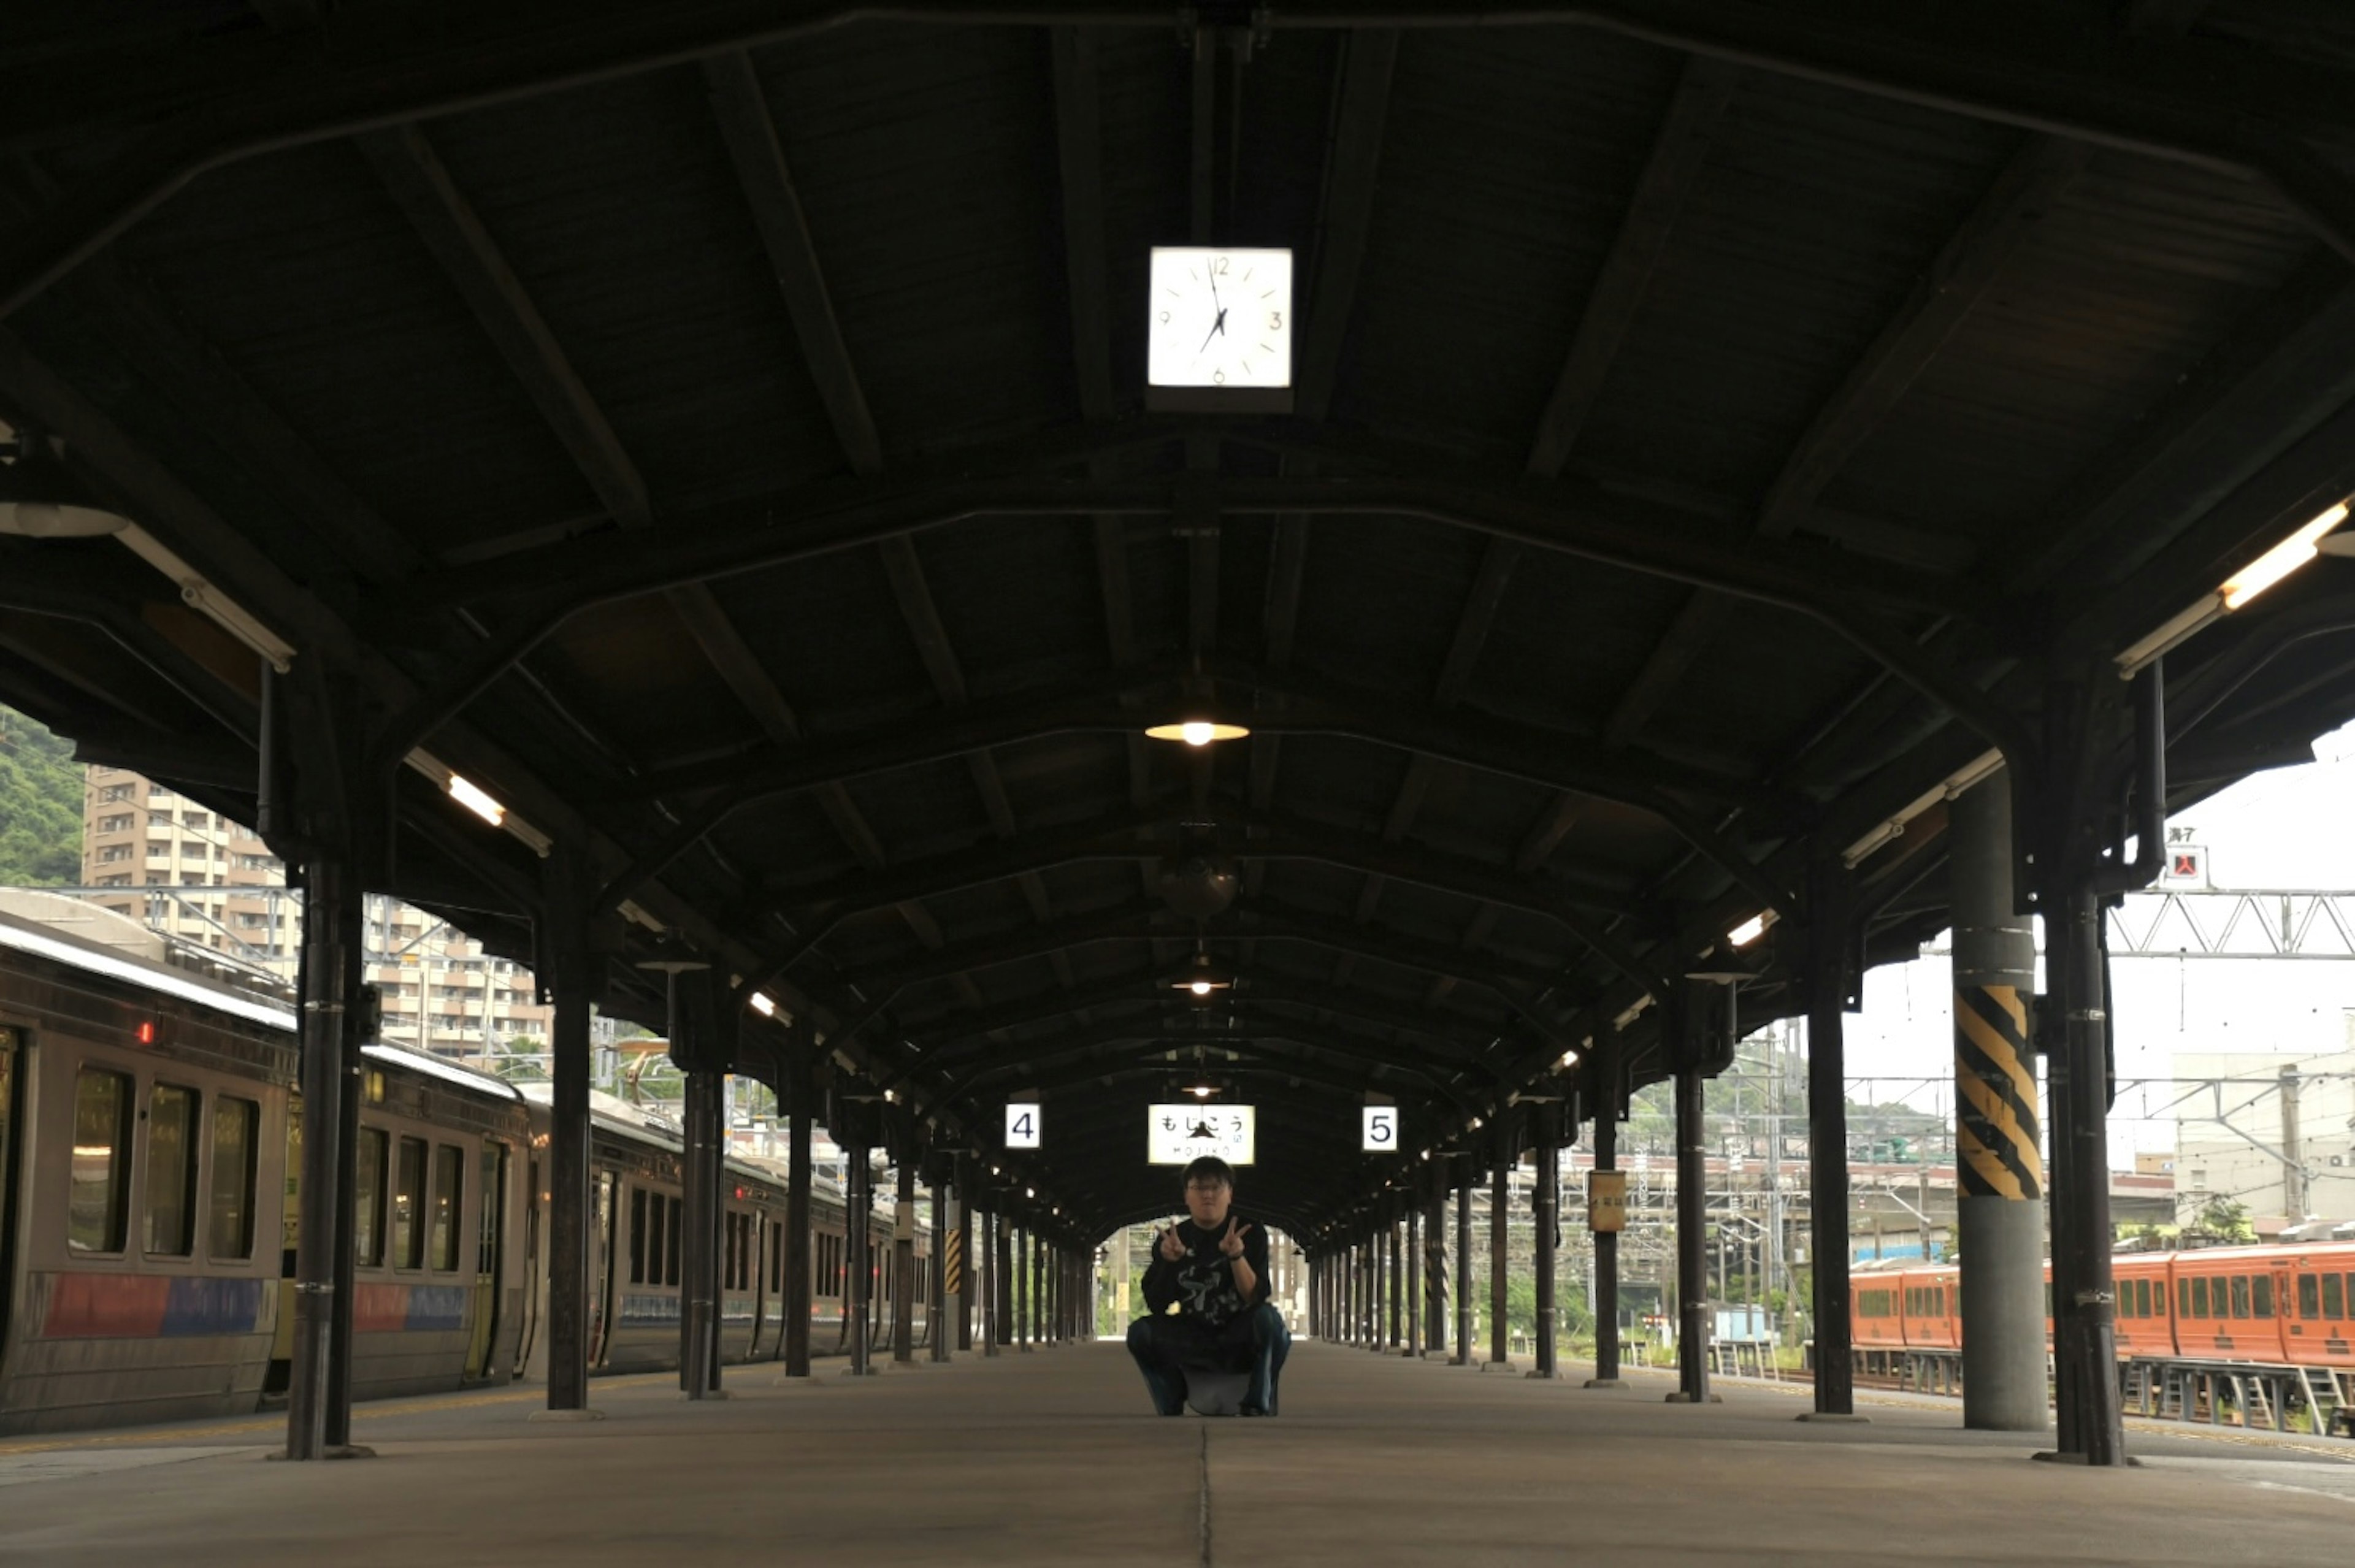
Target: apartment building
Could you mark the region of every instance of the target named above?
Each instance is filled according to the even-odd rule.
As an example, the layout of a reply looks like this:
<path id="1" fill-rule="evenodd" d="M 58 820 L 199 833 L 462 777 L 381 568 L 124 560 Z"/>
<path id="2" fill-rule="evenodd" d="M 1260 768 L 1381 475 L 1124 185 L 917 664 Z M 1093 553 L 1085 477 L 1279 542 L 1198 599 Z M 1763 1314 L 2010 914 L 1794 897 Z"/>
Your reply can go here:
<path id="1" fill-rule="evenodd" d="M 86 773 L 81 897 L 143 923 L 150 929 L 294 983 L 300 955 L 302 894 L 285 886 L 285 867 L 251 830 L 134 773 L 93 766 Z M 372 895 L 365 901 L 366 979 L 382 988 L 385 1040 L 482 1063 L 518 1038 L 545 1041 L 553 1010 L 538 1004 L 529 970 L 484 953 L 480 944 L 430 913 L 389 898 Z"/>

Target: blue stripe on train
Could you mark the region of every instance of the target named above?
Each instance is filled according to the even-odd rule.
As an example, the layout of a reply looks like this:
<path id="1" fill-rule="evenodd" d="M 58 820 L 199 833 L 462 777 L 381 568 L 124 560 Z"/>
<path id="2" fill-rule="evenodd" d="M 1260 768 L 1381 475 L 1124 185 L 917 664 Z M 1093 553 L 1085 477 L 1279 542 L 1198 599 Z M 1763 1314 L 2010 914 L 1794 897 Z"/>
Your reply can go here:
<path id="1" fill-rule="evenodd" d="M 251 1332 L 257 1328 L 265 1282 L 256 1278 L 174 1277 L 170 1282 L 159 1333 L 165 1337 Z"/>

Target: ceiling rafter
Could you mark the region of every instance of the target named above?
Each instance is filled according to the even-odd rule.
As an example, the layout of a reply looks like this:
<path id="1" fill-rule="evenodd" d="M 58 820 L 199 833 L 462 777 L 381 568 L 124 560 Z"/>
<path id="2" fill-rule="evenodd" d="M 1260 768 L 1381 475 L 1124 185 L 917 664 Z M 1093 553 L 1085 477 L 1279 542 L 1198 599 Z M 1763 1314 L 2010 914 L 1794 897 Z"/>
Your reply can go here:
<path id="1" fill-rule="evenodd" d="M 1999 277 L 2009 260 L 2085 169 L 2093 151 L 2083 143 L 2033 135 L 2014 154 L 1931 262 L 1904 303 L 1886 323 L 1794 445 L 1759 507 L 1753 530 L 1761 538 L 1784 539 L 1801 528 L 1827 485 L 1878 430 Z M 1605 744 L 1615 748 L 1631 743 L 1717 636 L 1733 605 L 1723 596 L 1699 589 L 1686 602 L 1611 713 L 1604 731 Z"/>
<path id="2" fill-rule="evenodd" d="M 1525 467 L 1535 477 L 1552 478 L 1561 474 L 1646 293 L 1655 269 L 1712 144 L 1712 133 L 1739 81 L 1739 69 L 1698 55 L 1688 60 L 1618 229 L 1585 301 L 1552 392 L 1537 425 Z"/>

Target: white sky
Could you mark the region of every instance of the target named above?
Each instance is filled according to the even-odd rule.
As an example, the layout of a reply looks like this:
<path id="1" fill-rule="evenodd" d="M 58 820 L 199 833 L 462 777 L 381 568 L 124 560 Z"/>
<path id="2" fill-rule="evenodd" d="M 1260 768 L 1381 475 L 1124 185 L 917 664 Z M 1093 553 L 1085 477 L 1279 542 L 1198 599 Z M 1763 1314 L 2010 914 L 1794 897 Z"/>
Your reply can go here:
<path id="1" fill-rule="evenodd" d="M 2355 1008 L 2355 962 L 2113 957 L 2118 1077 L 2168 1076 L 2175 1052 L 2288 1052 L 2328 1056 L 2350 1049 L 2346 1015 Z M 2209 849 L 2211 885 L 2221 889 L 2355 890 L 2355 724 L 2317 742 L 2318 754 L 2335 759 L 2258 774 L 2171 821 Z M 1850 1089 L 1857 1099 L 1893 1100 L 1952 1113 L 1951 996 L 1949 961 L 1943 955 L 1871 970 L 1866 978 L 1863 1012 L 1848 1020 L 1848 1071 L 1852 1079 L 1879 1079 Z M 2174 1123 L 2132 1116 L 2140 1098 L 2122 1090 L 2112 1126 L 2112 1164 L 2127 1168 L 2133 1150 L 2173 1148 Z"/>

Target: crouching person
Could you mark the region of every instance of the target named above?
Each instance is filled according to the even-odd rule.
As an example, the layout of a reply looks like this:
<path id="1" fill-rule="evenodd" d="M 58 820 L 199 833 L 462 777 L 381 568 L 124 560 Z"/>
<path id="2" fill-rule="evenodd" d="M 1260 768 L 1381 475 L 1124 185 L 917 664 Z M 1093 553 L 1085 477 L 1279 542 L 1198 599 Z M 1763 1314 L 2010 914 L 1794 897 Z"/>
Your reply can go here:
<path id="1" fill-rule="evenodd" d="M 1226 1161 L 1207 1156 L 1192 1162 L 1184 1172 L 1184 1196 L 1189 1217 L 1159 1235 L 1142 1288 L 1150 1314 L 1132 1323 L 1126 1339 L 1160 1415 L 1181 1415 L 1188 1400 L 1189 1377 L 1199 1382 L 1208 1374 L 1248 1375 L 1239 1411 L 1244 1416 L 1275 1415 L 1279 1378 L 1289 1347 L 1288 1330 L 1269 1298 L 1267 1239 L 1263 1228 L 1241 1220 L 1232 1210 L 1234 1174 Z"/>

